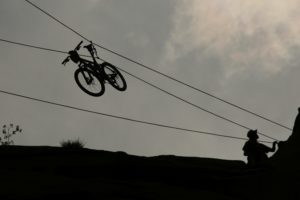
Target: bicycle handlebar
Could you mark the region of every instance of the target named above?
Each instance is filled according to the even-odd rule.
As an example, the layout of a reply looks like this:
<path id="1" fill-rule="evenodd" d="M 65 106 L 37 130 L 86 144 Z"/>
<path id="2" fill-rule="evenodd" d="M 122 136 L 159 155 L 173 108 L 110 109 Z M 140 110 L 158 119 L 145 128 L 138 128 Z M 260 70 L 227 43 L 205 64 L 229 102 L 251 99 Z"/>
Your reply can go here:
<path id="1" fill-rule="evenodd" d="M 70 61 L 70 59 L 75 62 L 77 63 L 77 61 L 75 60 L 77 60 L 79 56 L 77 52 L 78 51 L 79 51 L 83 42 L 82 40 L 75 48 L 74 50 L 70 51 L 69 52 L 69 56 L 65 58 L 61 64 L 64 65 Z M 90 43 L 90 44 L 83 47 L 85 48 L 89 51 L 93 58 L 96 63 L 95 58 L 99 58 L 97 54 L 97 51 L 92 42 L 91 40 Z M 75 56 L 77 58 L 74 58 L 74 54 Z"/>
<path id="2" fill-rule="evenodd" d="M 70 56 L 69 56 L 65 58 L 61 64 L 63 65 L 67 65 L 65 64 L 68 63 L 70 60 Z M 83 42 L 82 40 L 74 49 L 73 51 L 79 51 L 81 47 L 81 45 Z M 69 53 L 70 55 L 70 52 Z"/>
<path id="3" fill-rule="evenodd" d="M 81 44 L 84 42 L 82 40 L 76 47 L 74 50 L 76 51 L 80 51 L 78 50 L 81 48 Z"/>
<path id="4" fill-rule="evenodd" d="M 65 58 L 63 62 L 61 63 L 62 65 L 66 65 L 67 61 L 68 63 L 70 59 L 70 56 L 66 57 L 68 58 Z"/>

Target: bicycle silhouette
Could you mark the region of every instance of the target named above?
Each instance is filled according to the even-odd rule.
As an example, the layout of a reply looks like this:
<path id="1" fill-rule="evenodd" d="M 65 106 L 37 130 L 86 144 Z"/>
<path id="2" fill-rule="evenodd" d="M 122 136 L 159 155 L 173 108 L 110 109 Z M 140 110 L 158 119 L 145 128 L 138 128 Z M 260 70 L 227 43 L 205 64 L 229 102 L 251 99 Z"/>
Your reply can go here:
<path id="1" fill-rule="evenodd" d="M 114 88 L 120 91 L 124 91 L 128 88 L 125 80 L 121 73 L 117 69 L 115 66 L 107 62 L 104 62 L 100 64 L 96 61 L 96 58 L 100 59 L 99 58 L 96 50 L 92 42 L 88 45 L 84 46 L 89 52 L 93 60 L 93 61 L 88 60 L 81 58 L 78 52 L 80 49 L 83 42 L 82 40 L 76 47 L 75 49 L 68 52 L 69 56 L 61 63 L 64 65 L 71 60 L 78 65 L 79 68 L 75 71 L 74 76 L 76 82 L 80 89 L 86 93 L 92 96 L 98 97 L 104 94 L 105 90 L 105 83 L 107 82 L 111 84 Z"/>

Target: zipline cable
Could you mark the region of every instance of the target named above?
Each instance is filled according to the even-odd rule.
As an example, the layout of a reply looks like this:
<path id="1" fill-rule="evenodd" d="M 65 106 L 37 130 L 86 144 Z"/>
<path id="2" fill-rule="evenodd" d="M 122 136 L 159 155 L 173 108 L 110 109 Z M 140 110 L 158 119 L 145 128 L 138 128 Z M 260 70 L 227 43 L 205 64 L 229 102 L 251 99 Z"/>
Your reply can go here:
<path id="1" fill-rule="evenodd" d="M 210 111 L 206 109 L 188 101 L 180 97 L 169 92 L 142 79 L 128 72 L 123 69 L 117 68 L 121 71 L 143 82 L 148 85 L 157 89 L 173 97 L 190 105 L 199 109 L 216 117 L 231 123 L 248 130 L 250 130 L 252 129 L 248 127 L 234 121 L 217 114 Z M 260 132 L 257 132 L 258 134 L 270 139 L 277 141 L 279 141 L 278 140 L 272 137 L 267 135 Z"/>
<path id="2" fill-rule="evenodd" d="M 132 59 L 117 52 L 109 49 L 103 46 L 96 43 L 95 44 L 95 45 L 102 49 L 107 51 L 118 56 L 135 64 L 151 71 L 161 75 L 167 78 L 183 85 L 199 92 L 211 97 L 231 106 L 243 111 L 260 118 L 274 124 L 291 131 L 292 129 L 287 126 L 274 121 L 274 120 L 269 119 L 259 114 L 253 112 L 249 110 L 230 102 L 214 95 L 189 84 L 184 82 L 164 73 L 154 69 L 142 63 Z M 81 34 L 77 31 L 73 29 L 69 26 L 64 23 L 60 20 L 49 13 L 35 4 L 28 0 L 25 0 L 25 1 L 45 14 L 57 22 L 73 32 L 85 40 L 90 41 L 90 40 Z"/>
<path id="3" fill-rule="evenodd" d="M 246 126 L 229 119 L 217 114 L 210 111 L 193 103 L 186 100 L 163 89 L 138 77 L 127 71 L 118 67 L 117 67 L 119 70 L 140 81 L 154 88 L 159 90 L 164 93 L 169 95 L 179 100 L 192 106 L 210 114 L 216 117 L 231 123 L 248 130 L 250 130 L 252 129 Z M 24 46 L 29 47 L 56 52 L 65 54 L 67 52 L 62 51 L 45 48 L 31 45 L 29 45 L 17 42 L 12 42 L 7 40 L 1 39 L 0 40 L 1 41 Z M 259 134 L 265 137 L 273 140 L 278 141 L 278 140 L 274 138 L 260 132 L 256 132 Z M 100 59 L 103 61 L 105 61 L 106 60 Z"/>
<path id="4" fill-rule="evenodd" d="M 59 23 L 73 32 L 84 39 L 88 41 L 90 41 L 90 40 L 81 34 L 77 31 L 76 31 L 64 23 L 60 20 L 55 17 L 30 1 L 28 0 L 24 0 L 27 2 L 31 5 L 33 6 L 45 14 Z M 250 130 L 252 129 L 245 126 L 235 122 L 231 120 L 229 120 L 219 115 L 213 113 L 209 111 L 198 106 L 195 107 L 199 108 L 204 111 L 208 113 L 225 120 L 241 127 L 246 129 Z M 126 58 L 132 62 L 134 62 L 139 65 L 141 64 L 137 62 L 122 55 L 108 49 L 100 45 L 96 44 L 95 45 L 110 52 L 115 54 L 116 55 L 120 56 L 126 59 Z M 259 134 L 271 139 L 275 140 L 277 140 L 273 138 L 264 134 L 260 133 Z M 194 105 L 196 105 L 189 102 L 188 101 L 184 100 L 184 102 L 189 103 L 187 104 Z M 175 80 L 178 80 L 174 78 L 172 78 Z M 290 130 L 292 129 L 287 128 Z"/>
<path id="5" fill-rule="evenodd" d="M 26 99 L 33 101 L 40 102 L 70 109 L 93 114 L 100 115 L 107 117 L 124 120 L 137 123 L 149 125 L 159 127 L 165 128 L 182 131 L 186 132 L 203 134 L 226 138 L 241 140 L 249 140 L 246 138 L 238 137 L 220 134 L 202 131 L 194 130 L 183 128 L 166 125 L 150 122 L 139 120 L 134 119 L 120 116 L 108 114 L 100 112 L 93 111 L 77 107 L 67 105 L 54 102 L 50 101 L 43 100 L 38 98 L 35 98 L 6 91 L 0 89 L 0 93 L 21 98 Z M 267 143 L 271 143 L 273 142 L 265 141 L 261 141 L 260 142 Z"/>
<path id="6" fill-rule="evenodd" d="M 59 50 L 47 48 L 39 46 L 32 45 L 18 42 L 8 40 L 0 38 L 0 41 L 7 43 L 13 44 L 26 47 L 33 48 L 35 49 L 47 51 L 54 52 L 62 54 L 68 54 L 68 52 L 66 51 Z M 84 55 L 80 54 L 80 56 L 86 57 L 90 57 L 92 56 Z"/>
<path id="7" fill-rule="evenodd" d="M 7 40 L 0 38 L 0 41 L 13 44 L 23 46 L 37 49 L 42 50 L 54 52 L 66 54 L 69 52 L 64 51 L 56 50 L 42 47 L 38 46 L 31 45 L 18 42 L 14 42 L 14 41 Z"/>

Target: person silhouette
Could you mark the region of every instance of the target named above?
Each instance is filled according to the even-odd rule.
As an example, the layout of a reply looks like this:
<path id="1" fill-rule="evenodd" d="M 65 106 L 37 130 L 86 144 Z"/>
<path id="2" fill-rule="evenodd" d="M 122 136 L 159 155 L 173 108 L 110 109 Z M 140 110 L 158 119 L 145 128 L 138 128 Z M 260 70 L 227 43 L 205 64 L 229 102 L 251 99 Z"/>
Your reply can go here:
<path id="1" fill-rule="evenodd" d="M 247 135 L 247 136 L 249 139 L 245 144 L 243 148 L 244 154 L 246 156 L 247 156 L 248 163 L 246 163 L 250 166 L 254 166 L 262 163 L 268 159 L 267 153 L 271 152 L 275 152 L 276 148 L 277 141 L 273 142 L 273 144 L 272 148 L 258 142 L 258 139 L 259 137 L 257 133 L 257 130 L 250 130 Z"/>

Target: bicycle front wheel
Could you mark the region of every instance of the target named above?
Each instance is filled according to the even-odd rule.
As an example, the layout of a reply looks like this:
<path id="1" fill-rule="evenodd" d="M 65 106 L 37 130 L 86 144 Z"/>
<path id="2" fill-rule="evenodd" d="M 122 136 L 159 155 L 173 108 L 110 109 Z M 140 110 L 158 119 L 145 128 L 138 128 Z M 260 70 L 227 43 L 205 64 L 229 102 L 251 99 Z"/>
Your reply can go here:
<path id="1" fill-rule="evenodd" d="M 116 89 L 120 91 L 125 91 L 127 88 L 127 84 L 124 78 L 120 72 L 119 72 L 115 66 L 109 63 L 105 62 L 103 64 L 102 62 L 103 69 L 106 76 L 107 81 Z"/>
<path id="2" fill-rule="evenodd" d="M 84 91 L 86 93 L 92 96 L 98 97 L 104 94 L 105 90 L 105 88 L 103 80 L 101 80 L 96 72 L 92 71 L 93 70 L 79 68 L 75 71 L 74 76 L 76 82 L 80 89 Z"/>

